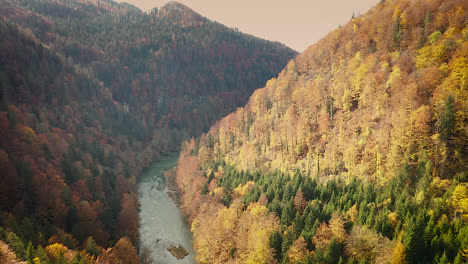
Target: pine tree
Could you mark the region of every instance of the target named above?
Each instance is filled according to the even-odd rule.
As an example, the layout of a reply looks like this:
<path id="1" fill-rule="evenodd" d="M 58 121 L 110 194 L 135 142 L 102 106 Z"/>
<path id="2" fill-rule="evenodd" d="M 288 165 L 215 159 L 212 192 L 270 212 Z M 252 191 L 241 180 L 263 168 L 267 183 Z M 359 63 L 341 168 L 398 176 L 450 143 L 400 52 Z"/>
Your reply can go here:
<path id="1" fill-rule="evenodd" d="M 449 264 L 448 258 L 446 254 L 446 252 L 444 252 L 440 259 L 439 258 L 438 264 Z"/>
<path id="2" fill-rule="evenodd" d="M 451 139 L 454 133 L 455 127 L 455 109 L 453 97 L 450 94 L 445 102 L 444 107 L 444 108 L 442 112 L 440 123 L 440 130 L 441 138 L 444 142 L 448 143 Z"/>
<path id="3" fill-rule="evenodd" d="M 426 256 L 425 251 L 426 253 L 426 247 L 424 239 L 424 233 L 425 225 L 423 217 L 419 213 L 419 215 L 407 220 L 408 224 L 406 231 L 406 235 L 403 241 L 404 246 L 405 244 L 406 249 L 407 259 L 409 263 L 417 263 L 425 260 Z"/>
<path id="4" fill-rule="evenodd" d="M 280 231 L 276 230 L 270 234 L 270 247 L 274 250 L 275 256 L 275 257 L 278 261 L 281 260 L 282 256 L 282 247 L 281 249 L 283 239 L 281 234 Z"/>
<path id="5" fill-rule="evenodd" d="M 99 253 L 97 245 L 92 237 L 89 237 L 87 243 L 86 247 L 86 251 L 91 255 L 96 257 L 100 254 Z"/>
<path id="6" fill-rule="evenodd" d="M 24 260 L 26 259 L 26 255 L 24 243 L 22 241 L 15 233 L 10 232 L 7 236 L 6 241 L 10 247 L 14 250 L 16 254 L 19 259 Z"/>
<path id="7" fill-rule="evenodd" d="M 39 258 L 40 262 L 43 264 L 49 264 L 50 262 L 49 258 L 46 252 L 42 246 L 40 245 L 39 245 L 36 250 L 36 257 Z"/>
<path id="8" fill-rule="evenodd" d="M 289 226 L 291 223 L 293 219 L 293 211 L 291 203 L 287 203 L 283 208 L 281 216 L 281 224 L 284 226 Z"/>
<path id="9" fill-rule="evenodd" d="M 338 241 L 335 237 L 333 237 L 325 253 L 326 264 L 327 263 L 339 263 L 340 259 L 342 261 L 341 257 L 342 253 L 342 247 Z"/>
<path id="10" fill-rule="evenodd" d="M 209 188 L 207 183 L 205 181 L 205 183 L 202 188 L 201 193 L 202 195 L 206 195 L 209 191 Z"/>
<path id="11" fill-rule="evenodd" d="M 31 241 L 29 241 L 26 251 L 26 261 L 29 263 L 33 263 L 33 259 L 35 255 L 34 249 Z"/>

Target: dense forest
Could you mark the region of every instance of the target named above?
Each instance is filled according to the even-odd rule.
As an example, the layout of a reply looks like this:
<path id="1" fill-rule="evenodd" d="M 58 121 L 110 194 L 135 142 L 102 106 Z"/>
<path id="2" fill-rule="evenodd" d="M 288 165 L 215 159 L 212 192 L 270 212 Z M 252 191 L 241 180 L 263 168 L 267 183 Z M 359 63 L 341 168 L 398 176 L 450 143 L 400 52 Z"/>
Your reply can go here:
<path id="1" fill-rule="evenodd" d="M 143 12 L 134 6 L 107 1 L 53 0 L 2 0 L 0 7 L 0 262 L 59 263 L 138 263 L 138 200 L 136 185 L 140 173 L 163 153 L 178 150 L 182 139 L 205 132 L 218 119 L 246 103 L 252 92 L 278 73 L 296 53 L 283 45 L 249 36 L 207 19 L 179 3 L 170 3 L 158 10 Z"/>
<path id="2" fill-rule="evenodd" d="M 464 263 L 468 263 L 468 128 L 468 2 L 456 0 L 413 1 L 409 0 L 383 0 L 364 15 L 353 18 L 288 63 L 279 76 L 268 81 L 265 87 L 254 92 L 246 106 L 222 119 L 200 138 L 186 142 L 178 163 L 176 181 L 181 195 L 181 206 L 191 223 L 198 263 Z"/>

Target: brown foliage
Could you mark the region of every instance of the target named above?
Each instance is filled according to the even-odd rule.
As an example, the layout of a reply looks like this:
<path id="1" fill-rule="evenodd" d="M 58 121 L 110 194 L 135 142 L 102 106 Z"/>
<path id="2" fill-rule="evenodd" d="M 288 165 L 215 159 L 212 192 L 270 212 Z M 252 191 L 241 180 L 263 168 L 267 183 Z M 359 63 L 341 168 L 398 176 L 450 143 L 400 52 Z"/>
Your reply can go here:
<path id="1" fill-rule="evenodd" d="M 139 262 L 139 258 L 136 250 L 132 243 L 125 237 L 122 237 L 107 253 L 107 259 L 112 263 L 133 264 L 138 264 Z M 102 258 L 105 259 L 105 257 Z"/>
<path id="2" fill-rule="evenodd" d="M 332 239 L 333 235 L 332 229 L 324 222 L 322 222 L 317 229 L 316 232 L 315 236 L 313 238 L 313 242 L 316 248 L 320 250 L 325 251 L 327 248 Z"/>
<path id="3" fill-rule="evenodd" d="M 130 241 L 136 244 L 138 236 L 137 237 L 138 231 L 138 223 L 134 216 L 137 215 L 137 202 L 136 198 L 126 193 L 124 193 L 121 199 L 121 203 L 122 209 L 119 215 L 117 223 L 117 233 L 121 236 L 126 234 L 130 235 Z"/>
<path id="4" fill-rule="evenodd" d="M 295 209 L 300 212 L 302 213 L 307 204 L 307 200 L 305 198 L 303 193 L 301 189 L 297 192 L 295 197 L 294 200 Z"/>

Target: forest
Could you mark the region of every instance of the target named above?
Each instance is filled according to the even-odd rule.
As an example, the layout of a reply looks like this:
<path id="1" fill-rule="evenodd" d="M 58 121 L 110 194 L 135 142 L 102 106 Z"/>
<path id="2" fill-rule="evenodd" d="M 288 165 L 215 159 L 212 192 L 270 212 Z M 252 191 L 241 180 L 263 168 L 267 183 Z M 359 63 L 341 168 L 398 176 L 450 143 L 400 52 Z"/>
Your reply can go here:
<path id="1" fill-rule="evenodd" d="M 176 181 L 181 195 L 181 207 L 191 224 L 198 263 L 462 263 L 468 263 L 468 137 L 468 2 L 455 0 L 441 1 L 383 0 L 366 13 L 352 18 L 348 23 L 335 30 L 292 60 L 278 76 L 269 80 L 263 88 L 256 90 L 245 105 L 216 123 L 206 134 L 185 142 L 178 164 Z"/>
<path id="2" fill-rule="evenodd" d="M 169 3 L 160 9 L 144 12 L 133 6 L 109 1 L 63 0 L 3 0 L 0 9 L 0 263 L 55 263 L 139 263 L 138 244 L 139 231 L 137 181 L 143 170 L 165 153 L 179 150 L 181 141 L 206 131 L 218 119 L 245 104 L 252 92 L 278 73 L 297 53 L 281 44 L 246 35 L 203 17 L 187 7 L 177 3 Z"/>

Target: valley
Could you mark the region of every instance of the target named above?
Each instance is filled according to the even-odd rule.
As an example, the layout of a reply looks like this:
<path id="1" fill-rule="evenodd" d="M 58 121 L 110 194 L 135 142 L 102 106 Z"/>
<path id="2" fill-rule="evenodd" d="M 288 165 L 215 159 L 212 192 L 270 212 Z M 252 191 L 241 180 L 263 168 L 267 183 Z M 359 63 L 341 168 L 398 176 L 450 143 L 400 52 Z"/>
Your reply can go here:
<path id="1" fill-rule="evenodd" d="M 228 28 L 174 1 L 144 13 L 133 5 L 104 0 L 2 0 L 0 12 L 0 263 L 57 264 L 242 263 L 301 264 L 324 263 L 459 264 L 468 262 L 468 2 L 459 0 L 381 0 L 366 13 L 354 16 L 300 54 L 278 42 L 268 41 Z"/>

